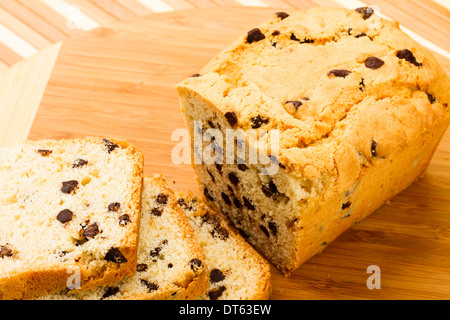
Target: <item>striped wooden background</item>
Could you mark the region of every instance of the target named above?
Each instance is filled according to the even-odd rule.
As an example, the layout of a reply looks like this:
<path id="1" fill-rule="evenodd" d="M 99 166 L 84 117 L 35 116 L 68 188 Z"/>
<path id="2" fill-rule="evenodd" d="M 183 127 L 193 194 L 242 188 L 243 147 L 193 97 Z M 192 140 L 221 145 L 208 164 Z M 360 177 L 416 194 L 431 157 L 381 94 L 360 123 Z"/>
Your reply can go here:
<path id="1" fill-rule="evenodd" d="M 450 42 L 449 38 L 450 22 L 450 0 L 368 0 L 364 1 L 346 0 L 0 0 L 0 72 L 19 61 L 40 51 L 54 43 L 82 32 L 117 21 L 154 13 L 188 9 L 230 6 L 247 6 L 270 7 L 293 9 L 299 8 L 304 9 L 314 6 L 339 6 L 354 8 L 364 5 L 376 6 L 381 15 L 392 18 L 400 22 L 406 32 L 427 47 L 445 57 L 450 58 Z"/>
<path id="2" fill-rule="evenodd" d="M 283 0 L 0 0 L 0 147 L 19 143 L 26 139 L 81 137 L 85 135 L 120 136 L 136 143 L 146 156 L 146 172 L 163 172 L 176 190 L 197 188 L 190 165 L 175 165 L 170 158 L 170 150 L 174 145 L 170 138 L 173 129 L 184 127 L 174 86 L 182 78 L 194 72 L 227 42 L 216 34 L 239 34 L 274 13 L 272 7 L 290 12 L 298 8 L 305 9 L 318 5 L 354 8 L 367 5 L 375 7 L 377 14 L 399 21 L 404 31 L 433 52 L 450 75 L 450 0 Z M 448 131 L 435 155 L 425 177 L 362 223 L 354 227 L 290 278 L 286 278 L 274 270 L 272 274 L 274 288 L 273 299 L 417 299 L 450 299 L 450 254 L 449 183 L 450 136 Z M 373 264 L 383 267 L 383 290 L 367 290 L 365 268 Z M 153 43 L 172 35 L 173 30 L 192 33 L 189 37 L 177 36 L 159 45 L 156 50 L 148 50 Z M 204 9 L 208 7 L 236 7 L 228 10 Z M 270 7 L 268 9 L 247 9 L 242 6 Z M 158 72 L 163 70 L 167 77 L 162 82 Z M 112 27 L 85 32 L 108 24 Z M 215 44 L 203 43 L 215 36 Z M 163 54 L 175 48 L 179 54 Z M 155 121 L 162 113 L 165 121 Z M 132 19 L 146 14 L 145 19 Z M 143 72 L 146 68 L 155 68 L 150 72 Z"/>

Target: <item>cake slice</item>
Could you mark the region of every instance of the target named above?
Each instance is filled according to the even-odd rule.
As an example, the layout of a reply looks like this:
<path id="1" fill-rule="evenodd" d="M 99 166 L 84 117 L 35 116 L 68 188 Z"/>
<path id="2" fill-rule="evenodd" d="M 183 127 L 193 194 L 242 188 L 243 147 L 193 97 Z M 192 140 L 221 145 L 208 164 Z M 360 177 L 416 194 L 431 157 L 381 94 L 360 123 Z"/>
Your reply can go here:
<path id="1" fill-rule="evenodd" d="M 85 139 L 28 141 L 14 148 L 0 148 L 0 299 L 30 299 L 36 296 L 60 291 L 68 287 L 80 291 L 118 282 L 124 277 L 133 275 L 136 270 L 139 220 L 143 165 L 143 155 L 136 147 L 122 140 L 89 137 Z"/>
<path id="2" fill-rule="evenodd" d="M 188 218 L 190 224 L 193 229 L 206 257 L 206 263 L 210 272 L 208 289 L 201 295 L 196 299 L 207 300 L 260 300 L 269 299 L 271 292 L 271 276 L 269 263 L 264 259 L 237 233 L 217 214 L 191 192 L 177 192 L 177 196 L 179 204 Z"/>
<path id="3" fill-rule="evenodd" d="M 79 293 L 73 293 L 67 290 L 57 294 L 45 296 L 38 298 L 44 300 L 65 300 L 70 299 L 77 300 L 151 300 L 174 299 L 180 300 L 193 299 L 206 290 L 208 283 L 208 273 L 205 262 L 205 257 L 187 220 L 179 206 L 173 191 L 168 188 L 165 180 L 160 174 L 145 178 L 142 199 L 140 235 L 137 266 L 135 275 L 124 279 L 118 283 Z"/>

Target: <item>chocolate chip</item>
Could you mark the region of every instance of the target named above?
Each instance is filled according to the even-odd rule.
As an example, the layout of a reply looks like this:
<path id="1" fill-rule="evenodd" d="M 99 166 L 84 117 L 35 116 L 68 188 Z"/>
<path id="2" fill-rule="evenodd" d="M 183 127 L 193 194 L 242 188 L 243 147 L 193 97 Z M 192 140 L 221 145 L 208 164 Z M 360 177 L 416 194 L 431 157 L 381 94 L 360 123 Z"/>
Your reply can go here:
<path id="1" fill-rule="evenodd" d="M 208 295 L 210 299 L 211 300 L 216 300 L 221 296 L 222 296 L 224 290 L 225 292 L 226 288 L 225 286 L 220 286 L 220 287 L 214 290 L 210 290 L 212 291 L 208 292 Z"/>
<path id="2" fill-rule="evenodd" d="M 211 128 L 215 128 L 215 127 L 212 121 L 208 120 L 208 124 Z"/>
<path id="3" fill-rule="evenodd" d="M 272 221 L 268 223 L 269 230 L 271 231 L 274 236 L 277 234 L 278 229 L 277 228 L 277 224 L 276 226 L 275 222 Z"/>
<path id="4" fill-rule="evenodd" d="M 84 229 L 84 230 L 82 234 L 85 238 L 94 238 L 99 232 L 99 227 L 97 223 L 93 223 L 89 225 Z"/>
<path id="5" fill-rule="evenodd" d="M 189 264 L 191 268 L 194 272 L 196 274 L 198 273 L 199 269 L 200 268 L 201 268 L 203 264 L 201 260 L 199 259 L 193 258 L 195 259 L 190 260 Z"/>
<path id="6" fill-rule="evenodd" d="M 233 204 L 234 204 L 237 209 L 238 207 L 238 209 L 242 207 L 242 205 L 240 201 L 235 197 L 233 199 Z"/>
<path id="7" fill-rule="evenodd" d="M 356 8 L 355 11 L 361 14 L 364 20 L 368 19 L 374 12 L 374 10 L 372 8 L 368 7 L 358 7 L 360 8 Z"/>
<path id="8" fill-rule="evenodd" d="M 269 187 L 273 193 L 278 193 L 278 191 L 277 186 L 272 182 L 274 181 L 270 181 L 269 183 Z"/>
<path id="9" fill-rule="evenodd" d="M 216 182 L 216 178 L 214 178 L 214 176 L 211 172 L 211 170 L 210 172 L 207 168 L 206 170 L 211 178 L 212 182 Z"/>
<path id="10" fill-rule="evenodd" d="M 115 295 L 120 292 L 119 289 L 119 287 L 113 286 L 115 287 L 111 287 L 107 286 L 105 292 L 100 299 L 101 300 L 105 299 L 111 296 Z"/>
<path id="11" fill-rule="evenodd" d="M 314 39 L 306 38 L 302 40 L 301 39 L 300 43 L 314 43 Z"/>
<path id="12" fill-rule="evenodd" d="M 249 169 L 245 164 L 241 163 L 240 162 L 237 166 L 240 171 L 247 171 L 245 170 Z"/>
<path id="13" fill-rule="evenodd" d="M 224 200 L 227 205 L 231 205 L 231 201 L 227 194 L 226 195 L 223 191 L 221 194 L 223 200 Z"/>
<path id="14" fill-rule="evenodd" d="M 119 225 L 124 226 L 131 222 L 131 220 L 128 214 L 124 214 L 120 216 L 118 220 L 119 220 Z"/>
<path id="15" fill-rule="evenodd" d="M 157 202 L 161 204 L 167 204 L 168 198 L 165 194 L 159 194 L 156 199 Z"/>
<path id="16" fill-rule="evenodd" d="M 217 238 L 221 240 L 225 240 L 228 239 L 229 235 L 228 230 L 225 228 L 219 225 L 220 226 L 216 226 L 211 232 L 211 235 L 215 238 Z"/>
<path id="17" fill-rule="evenodd" d="M 291 33 L 290 39 L 294 41 L 297 41 L 301 43 L 314 43 L 314 39 L 306 38 L 305 38 L 302 40 L 296 37 L 294 33 Z"/>
<path id="18" fill-rule="evenodd" d="M 189 77 L 199 77 L 202 75 L 197 73 L 195 74 L 193 74 Z"/>
<path id="19" fill-rule="evenodd" d="M 365 36 L 369 36 L 365 33 L 363 32 L 354 36 L 356 37 L 354 38 L 360 38 Z"/>
<path id="20" fill-rule="evenodd" d="M 239 183 L 239 179 L 236 175 L 235 173 L 231 172 L 228 174 L 228 178 L 233 185 L 237 185 Z"/>
<path id="21" fill-rule="evenodd" d="M 236 116 L 235 112 L 226 112 L 224 116 L 228 122 L 232 127 L 236 125 L 238 121 L 237 114 Z"/>
<path id="22" fill-rule="evenodd" d="M 278 36 L 280 33 L 280 31 L 276 30 L 272 32 L 272 36 Z"/>
<path id="23" fill-rule="evenodd" d="M 72 165 L 72 168 L 78 168 L 88 164 L 88 161 L 84 160 L 80 158 L 79 158 L 75 160 Z"/>
<path id="24" fill-rule="evenodd" d="M 11 257 L 13 255 L 13 251 L 12 249 L 5 245 L 6 246 L 0 246 L 0 258 L 4 259 L 2 258 L 6 257 Z"/>
<path id="25" fill-rule="evenodd" d="M 225 275 L 218 269 L 213 269 L 210 273 L 210 282 L 212 283 L 216 283 L 221 281 L 225 279 Z"/>
<path id="26" fill-rule="evenodd" d="M 138 264 L 136 270 L 138 272 L 144 272 L 148 269 L 148 265 L 143 263 L 142 264 Z"/>
<path id="27" fill-rule="evenodd" d="M 118 149 L 118 145 L 114 144 L 112 141 L 105 139 L 103 139 L 103 142 L 105 146 L 107 149 L 108 153 L 110 153 L 116 149 L 117 147 Z"/>
<path id="28" fill-rule="evenodd" d="M 150 282 L 144 279 L 140 279 L 141 283 L 145 286 L 147 287 L 149 293 L 154 291 L 158 290 L 159 286 L 156 284 L 152 282 Z"/>
<path id="29" fill-rule="evenodd" d="M 345 78 L 347 76 L 351 73 L 351 71 L 342 69 L 332 69 L 334 70 L 330 70 L 327 75 L 329 76 L 329 77 L 333 75 L 337 77 L 341 77 Z"/>
<path id="30" fill-rule="evenodd" d="M 436 98 L 432 95 L 427 93 L 428 101 L 429 99 L 430 104 L 433 104 L 436 100 Z"/>
<path id="31" fill-rule="evenodd" d="M 291 33 L 290 39 L 295 41 L 299 41 L 301 40 L 297 38 L 294 33 Z"/>
<path id="32" fill-rule="evenodd" d="M 265 37 L 265 36 L 261 31 L 259 28 L 254 28 L 248 32 L 247 39 L 247 43 L 251 44 L 251 43 L 259 41 L 264 39 Z"/>
<path id="33" fill-rule="evenodd" d="M 216 169 L 220 172 L 218 173 L 222 173 L 222 165 L 216 162 L 215 163 Z"/>
<path id="34" fill-rule="evenodd" d="M 203 192 L 206 198 L 211 201 L 212 201 L 213 203 L 214 199 L 210 194 L 207 188 L 206 189 L 205 187 Z"/>
<path id="35" fill-rule="evenodd" d="M 262 190 L 264 194 L 268 197 L 272 197 L 271 196 L 278 192 L 278 190 L 276 186 L 273 182 L 274 181 L 270 181 L 269 184 L 270 185 L 262 185 Z"/>
<path id="36" fill-rule="evenodd" d="M 58 213 L 58 214 L 56 218 L 58 218 L 56 219 L 62 223 L 65 223 L 71 221 L 73 216 L 73 212 L 72 211 L 68 209 L 65 209 Z"/>
<path id="37" fill-rule="evenodd" d="M 111 247 L 106 254 L 104 259 L 107 261 L 111 262 L 122 263 L 126 263 L 127 261 L 127 260 L 120 251 L 120 250 L 114 247 Z"/>
<path id="38" fill-rule="evenodd" d="M 384 63 L 384 61 L 376 57 L 372 56 L 365 60 L 365 66 L 368 68 L 373 69 L 377 69 L 381 67 Z"/>
<path id="39" fill-rule="evenodd" d="M 371 155 L 372 157 L 376 157 L 377 155 L 376 149 L 378 144 L 376 141 L 372 140 L 371 145 Z"/>
<path id="40" fill-rule="evenodd" d="M 168 268 L 172 268 L 173 266 L 172 262 L 171 264 L 170 262 L 167 266 Z"/>
<path id="41" fill-rule="evenodd" d="M 397 52 L 396 55 L 399 59 L 403 59 L 412 64 L 418 67 L 422 67 L 422 63 L 417 62 L 417 61 L 413 54 L 410 50 L 406 49 L 404 49 Z"/>
<path id="42" fill-rule="evenodd" d="M 36 151 L 42 156 L 45 157 L 51 154 L 53 152 L 50 150 L 40 149 Z"/>
<path id="43" fill-rule="evenodd" d="M 244 196 L 243 195 L 243 200 L 244 204 L 248 210 L 255 210 L 255 208 L 249 200 Z"/>
<path id="44" fill-rule="evenodd" d="M 285 12 L 276 12 L 276 14 L 275 12 L 276 16 L 282 20 L 288 17 L 290 17 L 288 16 L 290 15 Z"/>
<path id="45" fill-rule="evenodd" d="M 285 104 L 291 103 L 291 105 L 292 103 L 294 107 L 296 111 L 297 111 L 297 110 L 303 103 L 300 101 L 286 101 Z"/>
<path id="46" fill-rule="evenodd" d="M 264 185 L 262 185 L 262 190 L 264 194 L 268 197 L 270 197 L 274 194 L 273 193 L 268 186 Z"/>
<path id="47" fill-rule="evenodd" d="M 178 204 L 184 209 L 187 209 L 188 207 L 188 206 L 184 198 L 181 198 L 177 199 Z"/>
<path id="48" fill-rule="evenodd" d="M 262 230 L 264 234 L 268 237 L 270 237 L 270 235 L 266 227 L 262 225 L 258 226 L 260 227 L 260 230 Z"/>
<path id="49" fill-rule="evenodd" d="M 349 202 L 345 202 L 347 203 L 343 203 L 341 209 L 344 210 L 349 207 L 350 207 L 351 203 Z"/>
<path id="50" fill-rule="evenodd" d="M 215 214 L 210 214 L 212 213 L 208 212 L 206 214 L 202 216 L 202 221 L 211 225 L 214 227 L 219 227 L 220 225 L 220 221 Z"/>
<path id="51" fill-rule="evenodd" d="M 158 257 L 159 257 L 159 254 L 162 249 L 161 247 L 157 247 L 155 248 L 154 249 L 150 251 L 149 256 L 154 259 L 151 259 L 155 262 L 156 262 Z"/>
<path id="52" fill-rule="evenodd" d="M 167 245 L 168 244 L 168 240 L 164 239 L 166 240 L 161 241 L 161 242 L 158 247 L 157 247 L 150 251 L 149 256 L 152 260 L 154 262 L 156 262 L 158 259 L 163 246 Z"/>
<path id="53" fill-rule="evenodd" d="M 108 211 L 113 212 L 118 212 L 121 206 L 121 204 L 117 202 L 115 202 L 108 205 Z"/>
<path id="54" fill-rule="evenodd" d="M 161 208 L 154 208 L 151 210 L 151 214 L 155 216 L 161 216 L 163 211 Z"/>
<path id="55" fill-rule="evenodd" d="M 269 121 L 269 119 L 263 119 L 259 114 L 258 116 L 251 118 L 252 126 L 253 130 L 254 129 L 260 128 L 262 124 L 267 124 Z"/>
<path id="56" fill-rule="evenodd" d="M 62 185 L 61 192 L 66 193 L 64 194 L 69 194 L 73 192 L 78 186 L 78 181 L 74 180 L 70 180 L 70 181 L 63 182 Z"/>
<path id="57" fill-rule="evenodd" d="M 177 201 L 179 205 L 180 205 L 182 209 L 186 210 L 191 211 L 194 209 L 193 206 L 188 205 L 185 200 L 186 199 L 181 198 L 180 197 Z"/>

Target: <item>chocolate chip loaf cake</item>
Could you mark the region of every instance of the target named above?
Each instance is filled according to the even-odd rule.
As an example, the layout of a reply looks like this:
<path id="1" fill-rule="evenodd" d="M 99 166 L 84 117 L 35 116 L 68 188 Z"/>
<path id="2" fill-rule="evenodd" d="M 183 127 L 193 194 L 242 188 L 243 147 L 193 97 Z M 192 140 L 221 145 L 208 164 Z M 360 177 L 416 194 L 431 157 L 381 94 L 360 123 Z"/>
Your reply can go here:
<path id="1" fill-rule="evenodd" d="M 385 20 L 375 15 L 370 7 L 353 10 L 333 8 L 315 8 L 290 14 L 278 11 L 269 21 L 249 31 L 214 58 L 198 73 L 180 83 L 177 88 L 191 138 L 192 161 L 206 199 L 240 229 L 255 248 L 287 275 L 315 254 L 320 252 L 344 231 L 371 213 L 422 175 L 450 121 L 450 80 L 431 54 L 399 29 L 398 23 Z"/>
<path id="2" fill-rule="evenodd" d="M 0 148 L 0 299 L 30 299 L 39 295 L 57 292 L 68 287 L 80 291 L 118 282 L 124 277 L 136 273 L 140 201 L 142 184 L 143 154 L 126 141 L 91 137 L 86 139 L 29 141 L 12 148 Z"/>
<path id="3" fill-rule="evenodd" d="M 271 282 L 270 265 L 238 234 L 227 225 L 226 221 L 213 211 L 202 201 L 189 192 L 177 192 L 178 203 L 186 215 L 204 252 L 206 259 L 206 263 L 210 272 L 208 289 L 196 299 L 207 300 L 256 300 L 269 299 L 271 292 Z"/>
<path id="4" fill-rule="evenodd" d="M 110 300 L 125 299 L 132 300 L 193 299 L 206 290 L 209 273 L 206 267 L 204 255 L 186 218 L 178 203 L 173 191 L 168 188 L 165 180 L 159 173 L 149 177 L 144 178 L 144 184 L 142 196 L 140 236 L 136 272 L 134 276 L 125 278 L 118 283 L 79 293 L 72 294 L 68 289 L 54 295 L 50 295 L 39 297 L 43 300 Z"/>

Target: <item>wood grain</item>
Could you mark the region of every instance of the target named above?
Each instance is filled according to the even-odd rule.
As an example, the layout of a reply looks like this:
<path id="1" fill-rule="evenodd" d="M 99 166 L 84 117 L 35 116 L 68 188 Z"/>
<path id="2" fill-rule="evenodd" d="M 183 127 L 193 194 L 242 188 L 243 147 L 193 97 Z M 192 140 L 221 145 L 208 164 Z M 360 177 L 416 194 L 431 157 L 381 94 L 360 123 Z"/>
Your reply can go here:
<path id="1" fill-rule="evenodd" d="M 88 32 L 81 36 L 64 41 L 29 135 L 29 139 L 83 137 L 88 135 L 125 138 L 139 147 L 145 154 L 145 173 L 162 172 L 175 190 L 189 189 L 198 192 L 192 168 L 188 165 L 175 165 L 171 159 L 171 150 L 179 141 L 171 141 L 171 134 L 176 129 L 185 127 L 174 86 L 181 80 L 197 71 L 226 45 L 238 36 L 269 18 L 277 9 L 224 8 L 178 11 L 156 15 L 125 22 L 120 22 Z M 369 217 L 345 233 L 318 255 L 308 261 L 290 277 L 286 278 L 273 268 L 273 299 L 450 299 L 450 131 L 447 132 L 424 177 Z M 367 289 L 366 282 L 369 275 L 365 272 L 370 265 L 378 265 L 381 271 L 381 289 Z M 438 57 L 449 73 L 449 63 L 444 58 Z"/>

